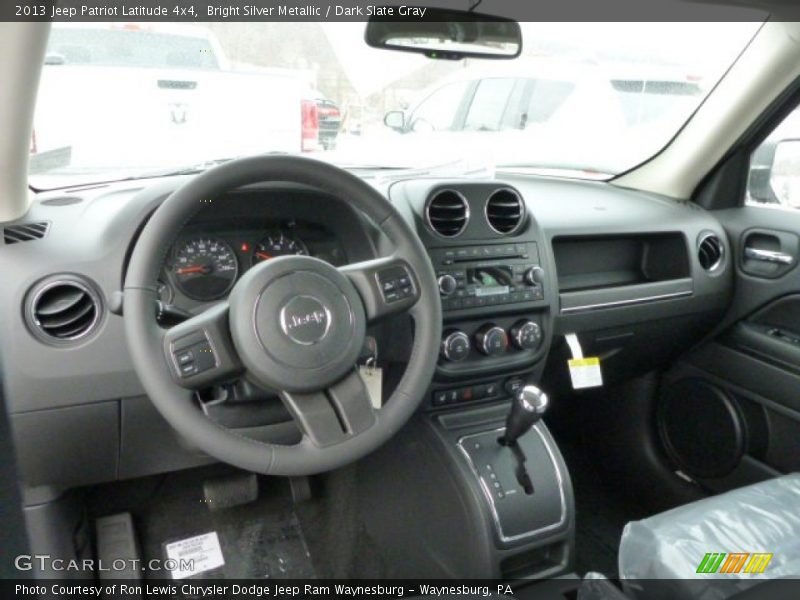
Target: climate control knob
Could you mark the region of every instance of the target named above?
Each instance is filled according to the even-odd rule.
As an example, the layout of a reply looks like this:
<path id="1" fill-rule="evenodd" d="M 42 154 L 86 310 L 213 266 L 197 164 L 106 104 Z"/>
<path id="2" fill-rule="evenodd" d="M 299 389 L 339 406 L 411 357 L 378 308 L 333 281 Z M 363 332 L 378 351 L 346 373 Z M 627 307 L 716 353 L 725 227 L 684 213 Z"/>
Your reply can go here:
<path id="1" fill-rule="evenodd" d="M 515 347 L 522 350 L 535 350 L 541 345 L 542 339 L 542 331 L 539 324 L 530 320 L 521 320 L 514 324 L 510 331 L 510 336 Z"/>
<path id="2" fill-rule="evenodd" d="M 468 335 L 462 331 L 455 330 L 446 333 L 442 341 L 441 352 L 441 356 L 446 360 L 453 362 L 457 362 L 465 359 L 469 354 L 471 348 L 470 339 Z"/>
<path id="3" fill-rule="evenodd" d="M 497 356 L 506 352 L 509 343 L 506 331 L 501 327 L 491 324 L 487 324 L 476 332 L 475 337 L 477 349 L 486 356 Z"/>
<path id="4" fill-rule="evenodd" d="M 441 296 L 449 296 L 455 292 L 457 288 L 457 281 L 453 276 L 449 274 L 445 274 L 438 278 L 438 285 Z"/>

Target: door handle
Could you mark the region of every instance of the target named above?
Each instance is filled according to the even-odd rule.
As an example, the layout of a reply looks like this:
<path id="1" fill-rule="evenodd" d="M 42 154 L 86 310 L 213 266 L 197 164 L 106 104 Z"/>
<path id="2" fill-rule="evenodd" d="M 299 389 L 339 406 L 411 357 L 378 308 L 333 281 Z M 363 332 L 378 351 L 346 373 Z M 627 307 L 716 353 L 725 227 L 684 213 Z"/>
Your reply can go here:
<path id="1" fill-rule="evenodd" d="M 786 253 L 755 248 L 747 247 L 745 250 L 745 256 L 747 259 L 783 265 L 791 265 L 794 261 L 794 257 Z"/>

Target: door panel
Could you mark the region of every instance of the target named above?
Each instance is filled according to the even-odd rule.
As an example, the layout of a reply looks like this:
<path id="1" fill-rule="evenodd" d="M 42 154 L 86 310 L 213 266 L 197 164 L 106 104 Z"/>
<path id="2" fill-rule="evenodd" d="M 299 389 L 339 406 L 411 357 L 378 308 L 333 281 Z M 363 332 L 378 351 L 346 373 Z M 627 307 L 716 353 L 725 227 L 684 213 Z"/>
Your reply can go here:
<path id="1" fill-rule="evenodd" d="M 672 452 L 671 458 L 676 467 L 711 490 L 720 491 L 766 479 L 780 473 L 800 469 L 800 267 L 800 211 L 753 206 L 715 212 L 728 235 L 729 250 L 736 266 L 734 297 L 730 309 L 710 339 L 681 358 L 663 378 L 661 403 L 677 403 L 668 392 L 680 388 L 691 396 L 688 410 L 683 406 L 689 436 L 695 436 L 698 447 L 712 453 L 725 445 L 719 438 L 726 430 L 744 431 L 744 452 L 733 468 L 718 471 L 711 477 L 704 477 L 699 467 L 702 457 Z M 716 414 L 710 404 L 716 396 L 733 409 L 729 413 L 730 422 L 720 423 L 704 416 Z M 717 396 L 700 393 L 705 385 L 714 389 Z M 693 460 L 698 464 L 697 472 L 693 473 Z M 721 455 L 718 464 L 728 464 Z M 685 448 L 693 448 L 691 438 Z"/>

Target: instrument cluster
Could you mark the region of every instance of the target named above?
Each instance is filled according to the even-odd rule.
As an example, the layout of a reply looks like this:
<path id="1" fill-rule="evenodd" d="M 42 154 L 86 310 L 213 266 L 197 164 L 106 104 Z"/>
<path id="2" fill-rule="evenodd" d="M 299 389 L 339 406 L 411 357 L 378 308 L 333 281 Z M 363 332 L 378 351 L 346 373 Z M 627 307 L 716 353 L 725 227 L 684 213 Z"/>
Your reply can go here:
<path id="1" fill-rule="evenodd" d="M 238 227 L 226 229 L 193 228 L 179 237 L 169 253 L 159 284 L 159 293 L 161 301 L 167 304 L 179 303 L 181 297 L 197 303 L 211 302 L 226 297 L 237 280 L 248 269 L 262 262 L 286 255 L 304 255 L 317 257 L 339 267 L 345 263 L 345 256 L 337 239 L 323 227 L 308 223 L 297 223 L 293 221 L 287 224 L 255 229 Z"/>

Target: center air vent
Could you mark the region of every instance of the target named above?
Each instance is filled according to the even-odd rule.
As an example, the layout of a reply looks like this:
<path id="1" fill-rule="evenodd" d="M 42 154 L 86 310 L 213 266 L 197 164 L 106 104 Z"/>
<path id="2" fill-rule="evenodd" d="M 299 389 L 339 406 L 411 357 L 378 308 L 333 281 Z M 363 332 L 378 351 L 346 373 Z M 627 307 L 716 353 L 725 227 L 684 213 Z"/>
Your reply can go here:
<path id="1" fill-rule="evenodd" d="M 40 282 L 29 294 L 26 310 L 26 319 L 31 330 L 39 339 L 52 343 L 66 343 L 83 338 L 92 332 L 99 321 L 101 306 L 99 297 L 90 284 L 75 276 L 59 275 Z"/>
<path id="2" fill-rule="evenodd" d="M 504 235 L 509 235 L 516 232 L 523 225 L 525 218 L 525 205 L 518 193 L 511 189 L 505 188 L 498 190 L 491 194 L 486 205 L 486 218 L 489 225 L 495 232 Z"/>
<path id="3" fill-rule="evenodd" d="M 700 263 L 704 270 L 708 271 L 712 271 L 718 268 L 722 261 L 724 253 L 724 247 L 720 239 L 714 234 L 709 233 L 703 236 L 700 241 L 698 247 L 698 258 Z"/>
<path id="4" fill-rule="evenodd" d="M 465 198 L 459 193 L 453 190 L 442 190 L 435 193 L 428 201 L 426 209 L 426 218 L 431 229 L 445 237 L 455 237 L 462 233 L 466 227 L 469 220 L 469 207 Z"/>

